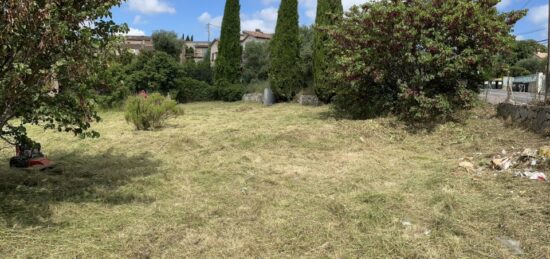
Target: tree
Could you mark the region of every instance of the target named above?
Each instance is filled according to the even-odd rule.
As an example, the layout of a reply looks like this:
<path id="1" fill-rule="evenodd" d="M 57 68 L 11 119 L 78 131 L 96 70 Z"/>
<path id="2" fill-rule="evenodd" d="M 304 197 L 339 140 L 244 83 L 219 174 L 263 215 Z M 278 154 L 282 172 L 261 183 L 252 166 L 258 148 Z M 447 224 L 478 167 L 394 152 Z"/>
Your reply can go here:
<path id="1" fill-rule="evenodd" d="M 251 42 L 247 43 L 243 53 L 243 83 L 249 83 L 252 81 L 263 81 L 268 79 L 269 65 L 269 44 L 264 42 Z"/>
<path id="2" fill-rule="evenodd" d="M 138 57 L 130 65 L 128 69 L 128 74 L 127 82 L 130 88 L 136 93 L 142 90 L 160 92 L 167 95 L 171 90 L 176 90 L 180 88 L 180 84 L 179 80 L 184 76 L 184 72 L 180 64 L 167 53 L 159 51 L 142 51 Z"/>
<path id="3" fill-rule="evenodd" d="M 176 33 L 162 30 L 158 31 L 155 31 L 152 35 L 153 46 L 155 50 L 164 52 L 168 54 L 174 58 L 179 61 L 182 52 L 183 46 L 181 42 L 180 42 Z"/>
<path id="4" fill-rule="evenodd" d="M 313 26 L 301 26 L 300 29 L 300 44 L 301 42 L 300 48 L 301 70 L 303 77 L 305 85 L 309 88 L 313 85 L 313 53 L 314 33 Z"/>
<path id="5" fill-rule="evenodd" d="M 545 46 L 534 40 L 523 40 L 519 41 L 516 41 L 513 48 L 513 52 L 514 54 L 512 64 L 513 64 L 521 60 L 526 59 L 533 58 L 536 53 L 539 52 L 547 52 L 546 46 Z"/>
<path id="6" fill-rule="evenodd" d="M 513 66 L 512 66 L 510 74 L 512 76 L 521 76 L 530 75 L 542 72 L 542 73 L 546 73 L 546 60 L 538 58 L 533 56 L 533 57 L 520 60 Z"/>
<path id="7" fill-rule="evenodd" d="M 303 79 L 300 67 L 300 47 L 298 17 L 298 0 L 282 0 L 278 13 L 278 17 L 276 27 L 275 34 L 271 42 L 270 48 L 271 52 L 270 79 L 272 89 L 278 100 L 291 100 L 303 85 Z"/>
<path id="8" fill-rule="evenodd" d="M 100 57 L 104 48 L 120 34 L 126 31 L 128 27 L 117 25 L 107 17 L 111 17 L 110 8 L 120 4 L 120 0 L 85 0 L 61 4 L 57 1 L 49 0 L 36 1 L 0 0 L 0 64 L 0 138 L 12 144 L 19 140 L 26 138 L 25 127 L 30 124 L 39 125 L 47 129 L 53 129 L 64 132 L 70 132 L 83 136 L 98 136 L 97 132 L 89 132 L 90 123 L 99 119 L 93 108 L 91 84 L 90 77 L 106 66 Z"/>
<path id="9" fill-rule="evenodd" d="M 338 23 L 343 18 L 343 8 L 341 0 L 318 0 L 316 20 L 315 24 L 316 28 L 314 35 L 313 60 L 313 82 L 316 94 L 323 102 L 329 102 L 335 94 L 335 84 L 328 75 L 328 70 L 336 67 L 335 60 L 329 57 L 327 51 L 331 39 L 326 30 L 328 26 L 332 26 Z"/>
<path id="10" fill-rule="evenodd" d="M 241 80 L 241 69 L 242 49 L 240 43 L 240 7 L 239 0 L 227 0 L 226 2 L 222 24 L 218 55 L 218 59 L 216 60 L 215 73 L 215 79 L 217 82 L 221 81 L 225 81 L 230 84 L 237 83 Z"/>
<path id="11" fill-rule="evenodd" d="M 479 1 L 461 0 L 452 1 L 434 0 L 421 0 L 399 1 L 383 0 L 364 4 L 361 8 L 355 7 L 346 16 L 340 24 L 330 29 L 330 35 L 334 38 L 335 44 L 332 49 L 338 65 L 334 75 L 338 80 L 351 83 L 337 87 L 337 95 L 334 100 L 336 111 L 353 118 L 367 118 L 393 112 L 404 118 L 415 120 L 430 121 L 449 118 L 454 112 L 469 108 L 476 99 L 486 71 L 492 68 L 495 58 L 510 48 L 514 40 L 510 33 L 516 22 L 525 15 L 526 11 L 516 11 L 508 13 L 499 13 L 495 7 L 498 1 L 490 0 Z"/>

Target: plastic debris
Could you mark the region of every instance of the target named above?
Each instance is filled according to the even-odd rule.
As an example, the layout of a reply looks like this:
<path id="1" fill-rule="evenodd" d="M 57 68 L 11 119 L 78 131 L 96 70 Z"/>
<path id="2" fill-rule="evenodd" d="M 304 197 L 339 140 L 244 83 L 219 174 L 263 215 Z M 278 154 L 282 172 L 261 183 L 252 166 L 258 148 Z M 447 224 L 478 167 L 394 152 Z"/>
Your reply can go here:
<path id="1" fill-rule="evenodd" d="M 524 150 L 521 155 L 522 157 L 526 157 L 535 158 L 537 155 L 538 151 L 533 149 L 528 148 Z"/>
<path id="2" fill-rule="evenodd" d="M 494 169 L 504 171 L 504 170 L 508 170 L 511 167 L 512 163 L 511 159 L 509 158 L 496 158 L 491 161 L 491 163 Z"/>
<path id="3" fill-rule="evenodd" d="M 502 238 L 497 238 L 497 239 L 500 243 L 511 251 L 515 255 L 521 255 L 525 252 L 521 249 L 521 245 L 519 241 L 504 237 Z"/>
<path id="4" fill-rule="evenodd" d="M 541 172 L 522 172 L 517 174 L 516 175 L 516 176 L 528 178 L 531 180 L 534 180 L 547 181 L 547 175 Z"/>

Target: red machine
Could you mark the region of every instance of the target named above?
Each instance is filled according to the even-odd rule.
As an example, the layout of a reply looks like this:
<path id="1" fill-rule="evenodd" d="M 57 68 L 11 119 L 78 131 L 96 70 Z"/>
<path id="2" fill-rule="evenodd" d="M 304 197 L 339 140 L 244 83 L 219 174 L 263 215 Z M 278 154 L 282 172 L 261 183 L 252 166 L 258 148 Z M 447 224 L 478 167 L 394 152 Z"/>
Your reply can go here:
<path id="1" fill-rule="evenodd" d="M 37 143 L 26 143 L 16 145 L 16 156 L 10 159 L 10 167 L 15 168 L 19 168 L 31 170 L 37 170 L 42 171 L 55 168 L 55 163 L 45 157 L 41 152 L 41 145 Z"/>

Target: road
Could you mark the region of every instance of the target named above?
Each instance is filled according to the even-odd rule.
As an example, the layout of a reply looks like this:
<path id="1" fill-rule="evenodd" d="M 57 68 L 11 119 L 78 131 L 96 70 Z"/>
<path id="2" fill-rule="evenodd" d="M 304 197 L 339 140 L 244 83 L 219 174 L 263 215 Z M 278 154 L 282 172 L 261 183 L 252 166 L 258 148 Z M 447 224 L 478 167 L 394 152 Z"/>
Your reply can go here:
<path id="1" fill-rule="evenodd" d="M 507 91 L 500 89 L 488 89 L 489 93 L 485 92 L 488 90 L 482 90 L 480 94 L 481 99 L 493 104 L 497 104 L 501 103 L 505 101 L 507 97 Z M 513 100 L 518 103 L 526 104 L 531 102 L 536 99 L 536 94 L 532 93 L 517 92 L 513 92 Z M 539 97 L 542 102 L 544 99 L 544 93 Z"/>

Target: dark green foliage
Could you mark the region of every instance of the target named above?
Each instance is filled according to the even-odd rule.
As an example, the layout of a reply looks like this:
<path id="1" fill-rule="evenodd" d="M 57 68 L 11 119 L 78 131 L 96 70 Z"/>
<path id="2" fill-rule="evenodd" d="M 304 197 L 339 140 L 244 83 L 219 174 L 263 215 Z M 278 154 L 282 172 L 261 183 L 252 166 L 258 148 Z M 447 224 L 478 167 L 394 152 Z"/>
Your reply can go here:
<path id="1" fill-rule="evenodd" d="M 542 52 L 546 53 L 547 51 L 547 47 L 534 40 L 523 40 L 521 41 L 516 41 L 513 48 L 513 52 L 512 63 L 516 63 L 520 61 L 521 60 L 533 58 L 536 53 L 538 52 Z"/>
<path id="2" fill-rule="evenodd" d="M 541 59 L 533 56 L 533 57 L 520 60 L 513 66 L 511 67 L 510 74 L 512 76 L 521 76 L 530 75 L 542 72 L 542 73 L 546 73 L 546 65 L 547 61 L 545 59 Z"/>
<path id="3" fill-rule="evenodd" d="M 106 108 L 112 108 L 119 107 L 130 93 L 130 90 L 125 81 L 126 77 L 126 67 L 122 64 L 114 62 L 106 70 L 100 71 L 97 77 L 98 78 L 95 84 L 95 90 L 97 94 L 96 100 L 101 107 Z"/>
<path id="4" fill-rule="evenodd" d="M 230 102 L 238 101 L 242 100 L 243 95 L 247 92 L 246 91 L 245 87 L 241 84 L 233 84 L 226 82 L 222 81 L 218 81 L 217 86 L 216 84 L 218 98 L 223 101 Z"/>
<path id="5" fill-rule="evenodd" d="M 125 117 L 126 121 L 135 125 L 136 129 L 141 130 L 148 130 L 162 127 L 164 122 L 171 117 L 176 117 L 183 114 L 183 110 L 179 107 L 178 107 L 176 102 L 165 97 L 158 93 L 154 93 L 146 97 L 136 96 L 132 96 L 127 99 L 125 106 Z"/>
<path id="6" fill-rule="evenodd" d="M 171 56 L 177 60 L 180 61 L 180 56 L 182 52 L 183 46 L 175 32 L 170 32 L 162 30 L 156 31 L 152 34 L 153 45 L 155 50 L 164 52 Z"/>
<path id="7" fill-rule="evenodd" d="M 129 66 L 128 71 L 129 75 L 127 79 L 128 85 L 133 92 L 137 92 L 143 90 L 156 92 L 157 91 L 166 94 L 171 90 L 179 88 L 178 81 L 180 79 L 184 76 L 183 69 L 179 63 L 165 52 L 155 51 L 143 51 Z"/>
<path id="8" fill-rule="evenodd" d="M 46 129 L 52 129 L 62 132 L 69 132 L 82 136 L 98 136 L 98 133 L 89 131 L 92 122 L 99 120 L 93 104 L 93 90 L 95 75 L 106 67 L 107 59 L 102 56 L 113 54 L 104 52 L 115 39 L 116 35 L 126 32 L 128 27 L 116 25 L 111 19 L 111 8 L 120 4 L 120 0 L 88 0 L 59 2 L 51 0 L 31 1 L 10 1 L 2 0 L 0 6 L 0 98 L 0 138 L 13 144 L 14 139 L 20 139 L 26 135 L 25 125 L 39 125 Z M 56 95 L 49 91 L 57 85 L 59 90 Z"/>
<path id="9" fill-rule="evenodd" d="M 202 101 L 206 101 L 215 100 L 217 93 L 215 87 L 205 82 L 185 77 L 178 80 L 178 88 L 171 91 L 171 96 L 180 103 L 184 103 Z"/>
<path id="10" fill-rule="evenodd" d="M 516 22 L 525 15 L 524 11 L 499 14 L 495 7 L 497 1 L 473 1 L 467 0 L 445 1 L 420 0 L 398 1 L 383 0 L 377 2 L 364 4 L 363 8 L 354 8 L 341 23 L 331 29 L 330 34 L 334 41 L 332 50 L 337 61 L 338 67 L 334 74 L 336 79 L 351 84 L 338 86 L 335 104 L 335 109 L 347 116 L 355 118 L 366 118 L 393 112 L 404 118 L 415 120 L 430 121 L 449 118 L 456 112 L 471 107 L 484 80 L 485 71 L 490 70 L 496 56 L 506 51 L 513 41 L 510 31 Z"/>
<path id="11" fill-rule="evenodd" d="M 243 53 L 243 82 L 247 84 L 253 81 L 262 81 L 268 79 L 269 67 L 269 44 L 261 42 L 250 42 L 246 44 L 245 49 Z"/>
<path id="12" fill-rule="evenodd" d="M 226 2 L 221 31 L 218 56 L 215 68 L 215 77 L 216 81 L 223 81 L 231 83 L 231 84 L 240 82 L 241 76 L 241 67 L 242 49 L 240 43 L 240 7 L 239 0 L 227 0 Z"/>
<path id="13" fill-rule="evenodd" d="M 314 37 L 313 58 L 313 72 L 314 88 L 317 96 L 324 102 L 330 102 L 332 97 L 335 95 L 336 84 L 329 75 L 329 70 L 336 67 L 335 59 L 328 57 L 328 50 L 331 38 L 329 36 L 327 31 L 328 27 L 336 24 L 343 18 L 343 8 L 341 0 L 318 0 L 316 22 L 315 24 L 316 28 Z"/>
<path id="14" fill-rule="evenodd" d="M 184 76 L 190 78 L 208 83 L 208 84 L 212 84 L 213 82 L 213 72 L 210 63 L 206 61 L 195 62 L 193 61 L 188 61 L 182 65 L 183 71 Z"/>
<path id="15" fill-rule="evenodd" d="M 303 78 L 300 65 L 300 47 L 298 17 L 298 0 L 282 0 L 278 13 L 278 17 L 275 34 L 270 44 L 271 56 L 270 73 L 269 73 L 272 89 L 277 99 L 281 101 L 286 101 L 291 100 L 294 96 L 303 86 Z"/>
<path id="16" fill-rule="evenodd" d="M 300 46 L 301 70 L 303 75 L 304 81 L 306 88 L 311 88 L 313 84 L 313 51 L 314 35 L 314 31 L 312 26 L 301 26 L 300 29 L 300 36 L 301 48 Z"/>

